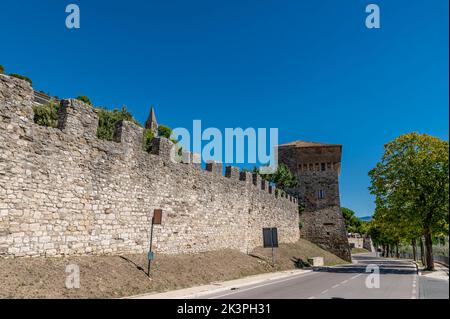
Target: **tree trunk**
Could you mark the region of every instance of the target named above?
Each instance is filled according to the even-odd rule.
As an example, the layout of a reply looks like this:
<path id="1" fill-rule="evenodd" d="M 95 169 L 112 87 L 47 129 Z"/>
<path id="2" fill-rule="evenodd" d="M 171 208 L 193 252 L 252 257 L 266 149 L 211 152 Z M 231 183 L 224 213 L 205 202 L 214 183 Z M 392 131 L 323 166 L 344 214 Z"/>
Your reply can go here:
<path id="1" fill-rule="evenodd" d="M 433 245 L 432 241 L 432 237 L 430 229 L 427 229 L 425 233 L 425 238 L 426 258 L 426 270 L 430 270 L 430 271 L 434 270 L 433 250 L 432 244 Z"/>
<path id="2" fill-rule="evenodd" d="M 421 260 L 422 264 L 425 265 L 425 259 L 424 248 L 423 241 L 422 237 L 419 238 L 420 244 Z"/>
<path id="3" fill-rule="evenodd" d="M 397 258 L 401 257 L 399 255 L 399 246 L 398 241 L 395 245 L 396 247 L 396 258 Z"/>
<path id="4" fill-rule="evenodd" d="M 388 243 L 386 246 L 386 256 L 389 257 L 390 257 L 390 246 Z"/>
<path id="5" fill-rule="evenodd" d="M 417 253 L 416 240 L 415 238 L 413 239 L 412 240 L 412 244 L 413 260 L 416 261 L 417 259 L 417 255 L 416 257 Z"/>

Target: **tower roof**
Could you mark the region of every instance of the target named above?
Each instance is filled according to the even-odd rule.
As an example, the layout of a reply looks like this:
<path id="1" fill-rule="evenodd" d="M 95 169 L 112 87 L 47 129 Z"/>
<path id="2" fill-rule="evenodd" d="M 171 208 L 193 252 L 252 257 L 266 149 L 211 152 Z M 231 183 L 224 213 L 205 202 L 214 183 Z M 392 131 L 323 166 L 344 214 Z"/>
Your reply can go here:
<path id="1" fill-rule="evenodd" d="M 289 143 L 282 144 L 278 145 L 282 147 L 287 146 L 291 146 L 301 148 L 314 147 L 318 147 L 337 146 L 343 146 L 339 144 L 330 144 L 315 142 L 298 140 L 298 141 L 289 142 Z"/>
<path id="2" fill-rule="evenodd" d="M 158 123 L 157 122 L 155 113 L 154 108 L 152 105 L 151 108 L 150 113 L 147 120 L 145 124 L 145 128 L 148 129 L 152 130 L 152 131 L 156 132 L 158 127 Z"/>

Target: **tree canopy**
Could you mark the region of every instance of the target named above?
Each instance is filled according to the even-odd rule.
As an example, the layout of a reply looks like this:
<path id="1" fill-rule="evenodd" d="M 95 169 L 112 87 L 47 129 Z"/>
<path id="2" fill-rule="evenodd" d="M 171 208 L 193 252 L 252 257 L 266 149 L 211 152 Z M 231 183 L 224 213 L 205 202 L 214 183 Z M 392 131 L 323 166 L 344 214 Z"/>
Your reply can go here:
<path id="1" fill-rule="evenodd" d="M 363 225 L 368 223 L 362 221 L 357 217 L 355 212 L 352 210 L 348 208 L 342 207 L 341 210 L 343 215 L 346 228 L 347 232 L 350 233 L 355 233 L 364 234 L 365 230 Z"/>
<path id="2" fill-rule="evenodd" d="M 397 242 L 422 236 L 425 238 L 426 252 L 426 265 L 429 270 L 434 268 L 432 253 L 432 236 L 448 236 L 449 164 L 448 152 L 449 148 L 448 142 L 426 134 L 410 133 L 400 136 L 394 140 L 385 145 L 385 151 L 380 162 L 369 173 L 371 180 L 370 192 L 376 196 L 376 209 L 374 217 L 373 230 L 377 240 L 391 242 Z"/>

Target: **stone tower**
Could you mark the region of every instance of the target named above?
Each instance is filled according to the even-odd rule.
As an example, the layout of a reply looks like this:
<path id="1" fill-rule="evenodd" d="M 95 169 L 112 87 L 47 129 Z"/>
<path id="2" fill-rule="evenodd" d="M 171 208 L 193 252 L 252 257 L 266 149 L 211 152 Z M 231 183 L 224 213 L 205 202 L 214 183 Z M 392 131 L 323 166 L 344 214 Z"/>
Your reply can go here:
<path id="1" fill-rule="evenodd" d="M 299 203 L 304 205 L 304 210 L 300 217 L 302 225 L 301 233 L 302 237 L 315 243 L 345 260 L 350 261 L 351 257 L 343 216 L 340 207 L 339 185 L 338 181 L 340 169 L 342 146 L 335 144 L 324 144 L 312 142 L 298 141 L 278 146 L 279 162 L 288 166 L 293 173 L 297 176 L 299 183 L 297 187 L 289 190 L 291 194 L 299 198 Z"/>
<path id="2" fill-rule="evenodd" d="M 158 124 L 157 122 L 155 113 L 154 108 L 152 105 L 151 108 L 150 113 L 147 120 L 145 124 L 145 128 L 148 129 L 150 129 L 155 137 L 159 136 L 158 135 Z"/>

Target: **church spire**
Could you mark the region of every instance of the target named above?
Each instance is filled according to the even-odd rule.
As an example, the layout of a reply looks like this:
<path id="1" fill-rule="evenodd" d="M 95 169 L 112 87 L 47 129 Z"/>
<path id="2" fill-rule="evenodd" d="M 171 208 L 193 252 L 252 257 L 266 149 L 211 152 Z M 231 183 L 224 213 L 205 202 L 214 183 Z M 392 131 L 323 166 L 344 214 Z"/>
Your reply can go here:
<path id="1" fill-rule="evenodd" d="M 155 113 L 154 108 L 152 105 L 151 108 L 149 116 L 145 124 L 145 128 L 148 129 L 149 129 L 153 132 L 154 136 L 157 136 L 158 130 L 158 124 L 157 122 Z"/>

